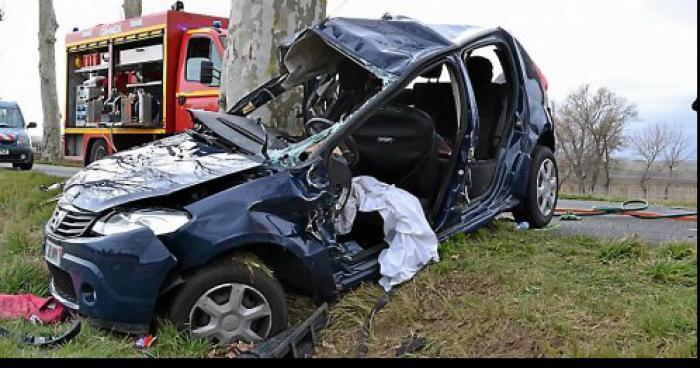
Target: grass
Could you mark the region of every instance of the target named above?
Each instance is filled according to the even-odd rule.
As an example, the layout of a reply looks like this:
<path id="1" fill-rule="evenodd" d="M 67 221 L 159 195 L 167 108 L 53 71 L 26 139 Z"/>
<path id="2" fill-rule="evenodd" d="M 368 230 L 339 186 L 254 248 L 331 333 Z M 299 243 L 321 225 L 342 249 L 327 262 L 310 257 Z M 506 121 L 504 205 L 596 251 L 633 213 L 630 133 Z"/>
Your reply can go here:
<path id="1" fill-rule="evenodd" d="M 628 198 L 617 196 L 610 196 L 594 194 L 577 194 L 564 192 L 560 194 L 559 199 L 575 200 L 594 201 L 614 202 L 625 203 L 623 202 L 639 198 Z M 647 200 L 652 205 L 676 207 L 689 208 L 697 208 L 697 202 L 693 201 L 673 199 L 667 200 Z"/>
<path id="2" fill-rule="evenodd" d="M 397 289 L 386 307 L 375 316 L 368 341 L 369 357 L 395 356 L 395 348 L 413 334 L 426 338 L 425 348 L 408 356 L 421 357 L 697 357 L 697 249 L 694 243 L 674 243 L 652 248 L 638 239 L 599 240 L 583 236 L 555 237 L 546 231 L 512 231 L 513 223 L 499 221 L 470 235 L 460 235 L 440 245 L 441 262 L 429 266 L 412 280 Z M 38 187 L 60 181 L 38 173 L 0 172 L 0 294 L 33 293 L 46 296 L 47 271 L 41 259 L 41 228 L 52 212 L 53 204 L 41 205 L 55 194 L 41 192 Z M 319 357 L 355 357 L 361 327 L 382 290 L 374 284 L 366 284 L 348 294 L 331 308 L 331 317 L 317 353 Z M 97 330 L 85 325 L 82 333 L 67 345 L 56 349 L 26 348 L 9 339 L 0 338 L 0 357 L 146 357 L 133 347 L 133 338 Z M 211 349 L 204 341 L 184 339 L 171 325 L 159 329 L 157 344 L 147 351 L 158 357 L 206 357 Z M 34 326 L 26 322 L 3 321 L 0 326 L 16 332 L 53 333 L 66 329 L 70 325 Z M 307 300 L 290 297 L 290 316 L 295 321 L 301 320 L 312 311 Z"/>

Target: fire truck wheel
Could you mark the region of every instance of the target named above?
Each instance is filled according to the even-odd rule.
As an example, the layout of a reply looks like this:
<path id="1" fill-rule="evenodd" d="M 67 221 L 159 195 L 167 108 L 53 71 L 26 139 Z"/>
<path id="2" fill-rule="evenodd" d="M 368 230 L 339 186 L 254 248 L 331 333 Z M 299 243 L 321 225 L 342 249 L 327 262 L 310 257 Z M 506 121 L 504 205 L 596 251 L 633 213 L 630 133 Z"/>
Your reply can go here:
<path id="1" fill-rule="evenodd" d="M 105 157 L 108 156 L 109 152 L 107 146 L 107 144 L 105 140 L 100 139 L 95 141 L 92 145 L 90 152 L 90 158 L 88 164 L 90 164 L 96 161 L 100 160 Z"/>

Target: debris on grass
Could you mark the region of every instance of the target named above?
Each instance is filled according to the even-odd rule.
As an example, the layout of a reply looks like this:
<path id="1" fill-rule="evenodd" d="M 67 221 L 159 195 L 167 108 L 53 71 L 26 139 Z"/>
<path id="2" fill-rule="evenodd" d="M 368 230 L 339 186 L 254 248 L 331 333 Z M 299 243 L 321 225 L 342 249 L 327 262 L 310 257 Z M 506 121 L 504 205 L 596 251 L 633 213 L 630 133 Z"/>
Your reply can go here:
<path id="1" fill-rule="evenodd" d="M 231 359 L 236 358 L 240 356 L 253 350 L 255 344 L 240 341 L 224 347 L 217 347 L 212 350 L 208 353 L 208 358 L 226 358 Z"/>

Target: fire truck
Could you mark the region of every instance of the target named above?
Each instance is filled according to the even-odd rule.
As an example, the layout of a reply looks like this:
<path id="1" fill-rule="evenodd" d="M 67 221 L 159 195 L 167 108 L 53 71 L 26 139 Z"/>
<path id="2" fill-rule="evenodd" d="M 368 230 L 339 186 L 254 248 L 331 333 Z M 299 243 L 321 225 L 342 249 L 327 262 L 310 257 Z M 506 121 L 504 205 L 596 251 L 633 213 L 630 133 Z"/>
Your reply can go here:
<path id="1" fill-rule="evenodd" d="M 113 153 L 184 131 L 193 126 L 188 109 L 218 110 L 221 64 L 226 41 L 228 19 L 184 12 L 181 8 L 81 30 L 74 29 L 66 38 L 66 95 L 63 126 L 63 145 L 65 158 L 70 161 L 77 161 L 87 165 Z"/>

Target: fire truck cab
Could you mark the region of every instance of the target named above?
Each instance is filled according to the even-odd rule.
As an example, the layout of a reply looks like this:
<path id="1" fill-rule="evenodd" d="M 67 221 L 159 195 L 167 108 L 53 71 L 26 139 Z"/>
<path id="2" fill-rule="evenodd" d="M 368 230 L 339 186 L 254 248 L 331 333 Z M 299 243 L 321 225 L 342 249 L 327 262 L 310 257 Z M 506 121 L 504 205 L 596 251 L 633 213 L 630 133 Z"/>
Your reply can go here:
<path id="1" fill-rule="evenodd" d="M 63 134 L 64 155 L 67 160 L 83 162 L 85 166 L 113 153 L 181 132 L 192 127 L 192 122 L 187 110 L 191 108 L 217 111 L 220 83 L 220 72 L 226 41 L 227 19 L 172 10 L 105 25 L 100 25 L 84 30 L 76 30 L 66 36 L 66 55 L 67 59 L 64 127 Z"/>

